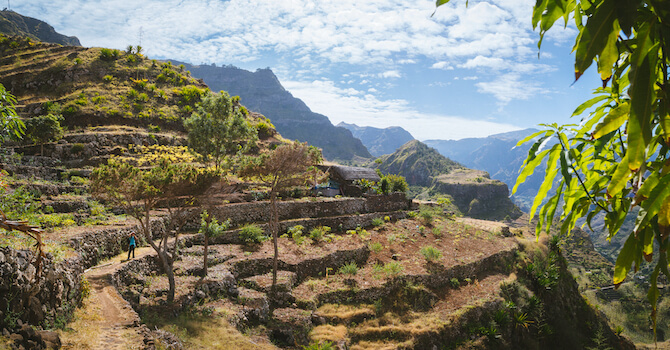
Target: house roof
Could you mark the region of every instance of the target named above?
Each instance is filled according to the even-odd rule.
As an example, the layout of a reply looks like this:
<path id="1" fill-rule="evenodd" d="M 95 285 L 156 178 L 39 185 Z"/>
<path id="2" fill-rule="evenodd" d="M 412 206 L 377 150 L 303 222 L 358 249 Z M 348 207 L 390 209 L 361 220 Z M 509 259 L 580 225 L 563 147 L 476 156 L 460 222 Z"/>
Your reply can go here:
<path id="1" fill-rule="evenodd" d="M 347 181 L 351 181 L 355 180 L 364 179 L 372 181 L 379 181 L 380 178 L 374 169 L 369 168 L 355 167 L 345 166 L 333 165 L 326 168 L 325 170 L 333 174 L 336 174 L 343 179 Z"/>

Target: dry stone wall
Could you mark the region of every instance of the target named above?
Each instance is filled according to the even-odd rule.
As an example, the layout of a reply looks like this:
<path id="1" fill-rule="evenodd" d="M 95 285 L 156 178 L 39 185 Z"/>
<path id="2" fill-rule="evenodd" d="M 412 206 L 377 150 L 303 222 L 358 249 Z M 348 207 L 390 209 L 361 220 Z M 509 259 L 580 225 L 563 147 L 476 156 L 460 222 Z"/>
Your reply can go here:
<path id="1" fill-rule="evenodd" d="M 360 198 L 321 199 L 317 201 L 281 201 L 277 202 L 278 208 L 279 220 L 282 221 L 306 218 L 321 218 L 343 216 L 368 213 L 391 212 L 410 209 L 410 202 L 403 193 L 395 193 L 390 195 L 372 195 Z M 215 207 L 210 213 L 220 221 L 230 219 L 233 226 L 253 222 L 257 223 L 268 222 L 270 218 L 271 208 L 269 201 L 232 204 Z"/>
<path id="2" fill-rule="evenodd" d="M 15 329 L 23 324 L 38 325 L 48 327 L 63 324 L 71 312 L 79 303 L 81 299 L 81 282 L 80 277 L 84 269 L 82 261 L 77 257 L 56 263 L 50 253 L 42 260 L 42 274 L 36 279 L 37 271 L 32 262 L 35 254 L 29 250 L 16 250 L 9 247 L 0 247 L 0 294 L 4 297 L 0 298 L 0 328 Z"/>

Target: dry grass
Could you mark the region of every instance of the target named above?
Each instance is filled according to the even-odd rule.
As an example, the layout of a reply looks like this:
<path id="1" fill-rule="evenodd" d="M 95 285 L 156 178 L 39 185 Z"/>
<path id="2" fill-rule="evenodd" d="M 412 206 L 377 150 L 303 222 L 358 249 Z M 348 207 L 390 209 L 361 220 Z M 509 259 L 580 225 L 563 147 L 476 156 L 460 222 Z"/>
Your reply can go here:
<path id="1" fill-rule="evenodd" d="M 242 334 L 222 317 L 195 317 L 181 316 L 173 320 L 171 324 L 165 326 L 164 329 L 177 335 L 183 342 L 186 349 L 218 349 L 222 350 L 227 349 L 243 350 L 270 349 L 276 349 L 276 347 L 261 337 L 246 336 Z"/>
<path id="2" fill-rule="evenodd" d="M 82 307 L 76 310 L 74 316 L 74 320 L 67 325 L 67 330 L 58 330 L 63 345 L 62 349 L 68 350 L 91 349 L 95 348 L 101 331 L 99 321 L 103 320 L 101 313 L 101 307 L 96 294 L 91 294 L 90 297 L 84 300 Z"/>
<path id="3" fill-rule="evenodd" d="M 350 349 L 353 350 L 366 350 L 370 349 L 381 350 L 394 350 L 400 348 L 405 348 L 405 345 L 410 347 L 411 342 L 398 343 L 394 342 L 384 341 L 373 341 L 375 342 L 367 341 L 362 341 L 353 345 Z"/>
<path id="4" fill-rule="evenodd" d="M 328 341 L 335 343 L 342 340 L 346 339 L 348 333 L 347 328 L 343 325 L 339 325 L 335 326 L 326 324 L 328 325 L 321 325 L 316 327 L 311 331 L 309 335 L 311 340 L 315 342 L 320 343 Z"/>
<path id="5" fill-rule="evenodd" d="M 366 315 L 374 315 L 375 313 L 374 307 L 370 305 L 351 305 L 329 304 L 325 304 L 318 309 L 316 313 L 322 317 L 339 319 L 345 323 L 354 318 Z"/>

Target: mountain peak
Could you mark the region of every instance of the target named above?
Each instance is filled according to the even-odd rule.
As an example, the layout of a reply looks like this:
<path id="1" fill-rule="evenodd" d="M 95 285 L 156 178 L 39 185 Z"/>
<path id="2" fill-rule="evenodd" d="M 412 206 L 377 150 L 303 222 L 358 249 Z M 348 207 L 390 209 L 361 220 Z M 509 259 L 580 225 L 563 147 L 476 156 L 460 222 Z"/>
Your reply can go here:
<path id="1" fill-rule="evenodd" d="M 378 157 L 385 154 L 390 154 L 396 151 L 401 146 L 407 142 L 414 139 L 412 135 L 404 129 L 398 126 L 393 126 L 385 128 L 378 128 L 367 126 L 359 126 L 355 124 L 349 124 L 341 121 L 337 126 L 349 130 L 353 135 L 355 137 L 361 140 L 373 156 Z"/>
<path id="2" fill-rule="evenodd" d="M 22 15 L 10 10 L 0 11 L 0 33 L 13 36 L 26 36 L 44 42 L 58 44 L 66 46 L 81 46 L 79 39 L 74 36 L 66 36 L 56 32 L 52 26 L 40 20 Z"/>

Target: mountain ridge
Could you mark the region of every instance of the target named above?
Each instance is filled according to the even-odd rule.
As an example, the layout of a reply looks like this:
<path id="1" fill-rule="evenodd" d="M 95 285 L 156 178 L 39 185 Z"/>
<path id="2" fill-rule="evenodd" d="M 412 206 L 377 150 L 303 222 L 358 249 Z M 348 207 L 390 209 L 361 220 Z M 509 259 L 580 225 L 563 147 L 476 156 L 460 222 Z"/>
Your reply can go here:
<path id="1" fill-rule="evenodd" d="M 352 132 L 353 136 L 361 140 L 371 154 L 376 157 L 394 152 L 403 145 L 412 140 L 415 138 L 407 131 L 401 127 L 397 126 L 392 126 L 384 128 L 379 128 L 367 126 L 359 126 L 356 124 L 349 124 L 344 122 L 340 122 L 336 126 L 345 128 Z"/>
<path id="2" fill-rule="evenodd" d="M 4 9 L 6 10 L 0 11 L 0 32 L 9 35 L 16 35 L 25 36 L 45 42 L 69 46 L 82 46 L 79 40 L 76 36 L 67 36 L 56 32 L 52 26 L 41 20 L 21 15 L 13 11 Z"/>
<path id="3" fill-rule="evenodd" d="M 281 85 L 280 81 L 269 68 L 259 69 L 253 72 L 232 66 L 200 65 L 194 65 L 184 62 L 168 59 L 176 65 L 183 65 L 194 77 L 202 79 L 213 91 L 225 90 L 232 95 L 237 95 L 241 97 L 243 103 L 249 110 L 260 113 L 269 118 L 275 126 L 278 132 L 288 139 L 295 139 L 322 148 L 325 157 L 330 160 L 337 160 L 350 161 L 362 158 L 373 158 L 370 153 L 360 140 L 354 137 L 350 131 L 344 128 L 334 126 L 326 116 L 314 112 L 301 100 L 295 97 Z"/>

